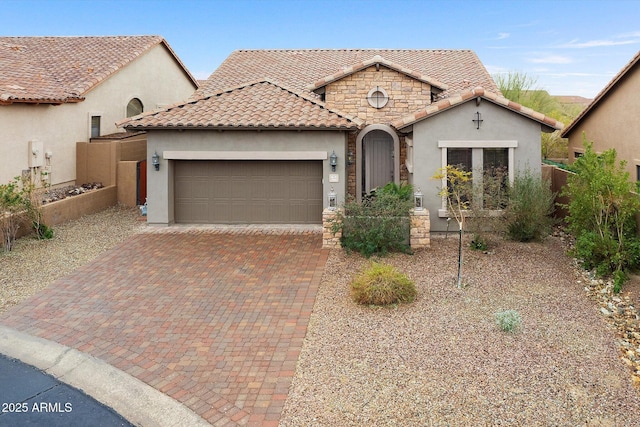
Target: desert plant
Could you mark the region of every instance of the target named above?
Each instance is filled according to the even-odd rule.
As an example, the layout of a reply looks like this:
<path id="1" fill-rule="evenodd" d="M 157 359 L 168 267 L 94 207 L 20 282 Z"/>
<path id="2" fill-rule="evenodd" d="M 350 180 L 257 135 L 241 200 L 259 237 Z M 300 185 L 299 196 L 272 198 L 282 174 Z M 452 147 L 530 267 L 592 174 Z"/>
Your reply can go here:
<path id="1" fill-rule="evenodd" d="M 551 191 L 550 184 L 542 179 L 532 175 L 530 171 L 526 170 L 515 177 L 510 189 L 508 202 L 502 217 L 508 237 L 517 241 L 524 242 L 541 239 L 549 234 L 553 225 L 553 217 L 555 194 Z"/>
<path id="2" fill-rule="evenodd" d="M 345 204 L 343 210 L 338 212 L 337 218 L 332 227 L 333 232 L 342 231 L 341 244 L 346 250 L 359 252 L 368 257 L 374 254 L 384 255 L 391 251 L 410 252 L 408 241 L 410 229 L 410 220 L 409 215 L 414 203 L 411 199 L 412 187 L 408 185 L 394 186 L 388 185 L 371 193 L 360 202 L 350 198 Z"/>
<path id="3" fill-rule="evenodd" d="M 624 161 L 616 162 L 616 150 L 610 149 L 600 154 L 595 153 L 592 148 L 593 144 L 585 139 L 583 143 L 585 150 L 584 155 L 576 160 L 572 167 L 576 174 L 570 176 L 562 194 L 569 197 L 567 222 L 576 239 L 574 254 L 581 259 L 585 268 L 595 268 L 597 273 L 602 276 L 615 275 L 620 289 L 620 280 L 626 276 L 620 273 L 637 267 L 640 257 L 640 240 L 637 235 L 635 216 L 640 208 L 640 201 L 637 195 L 632 193 L 636 185 L 629 180 L 629 174 L 626 170 Z"/>
<path id="4" fill-rule="evenodd" d="M 26 219 L 26 213 L 24 203 L 24 195 L 18 178 L 17 177 L 5 184 L 0 184 L 0 234 L 2 235 L 4 251 L 8 252 L 12 250 L 16 237 L 18 231 L 21 225 Z"/>
<path id="5" fill-rule="evenodd" d="M 473 238 L 470 243 L 470 247 L 475 250 L 486 251 L 488 248 L 488 242 L 484 235 L 475 232 Z"/>
<path id="6" fill-rule="evenodd" d="M 442 180 L 447 183 L 440 190 L 439 195 L 445 199 L 447 203 L 447 209 L 450 215 L 456 220 L 459 230 L 458 261 L 457 288 L 462 288 L 462 270 L 463 260 L 462 243 L 466 219 L 470 207 L 473 190 L 472 185 L 472 172 L 463 170 L 463 169 L 452 165 L 448 165 L 440 169 L 433 175 L 432 179 Z"/>
<path id="7" fill-rule="evenodd" d="M 414 283 L 405 275 L 401 273 L 391 266 L 374 262 L 367 268 L 357 275 L 351 282 L 351 296 L 356 303 L 367 305 L 386 305 L 400 303 L 409 303 L 415 300 L 417 292 Z"/>
<path id="8" fill-rule="evenodd" d="M 514 332 L 521 327 L 522 320 L 520 315 L 517 310 L 505 310 L 493 314 L 497 324 L 503 332 Z"/>

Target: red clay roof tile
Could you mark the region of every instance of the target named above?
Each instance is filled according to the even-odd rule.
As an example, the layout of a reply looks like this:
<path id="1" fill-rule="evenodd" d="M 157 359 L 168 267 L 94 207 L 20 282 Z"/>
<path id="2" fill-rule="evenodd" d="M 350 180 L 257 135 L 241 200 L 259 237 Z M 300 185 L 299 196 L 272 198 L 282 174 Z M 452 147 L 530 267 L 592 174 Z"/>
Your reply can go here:
<path id="1" fill-rule="evenodd" d="M 502 96 L 486 90 L 481 87 L 463 92 L 454 96 L 442 100 L 430 105 L 425 108 L 396 120 L 392 124 L 396 129 L 400 129 L 404 128 L 456 106 L 472 100 L 479 97 L 490 101 L 554 129 L 561 130 L 564 125 L 560 122 L 507 99 Z"/>
<path id="2" fill-rule="evenodd" d="M 87 92 L 153 47 L 162 43 L 180 64 L 196 87 L 196 82 L 161 36 L 105 36 L 103 37 L 0 37 L 0 103 L 26 102 L 55 104 L 82 101 Z"/>
<path id="3" fill-rule="evenodd" d="M 356 129 L 363 123 L 360 119 L 351 117 L 338 111 L 326 108 L 322 103 L 263 80 L 228 89 L 205 97 L 170 107 L 165 110 L 150 112 L 116 123 L 128 129 L 169 128 L 245 129 L 285 129 L 289 128 L 322 129 Z"/>

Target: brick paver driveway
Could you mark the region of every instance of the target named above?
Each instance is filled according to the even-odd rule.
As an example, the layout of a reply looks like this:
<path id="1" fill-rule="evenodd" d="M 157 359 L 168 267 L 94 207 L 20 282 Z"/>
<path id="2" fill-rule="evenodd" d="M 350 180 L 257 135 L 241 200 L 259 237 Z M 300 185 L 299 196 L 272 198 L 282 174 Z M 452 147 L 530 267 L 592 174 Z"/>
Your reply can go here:
<path id="1" fill-rule="evenodd" d="M 134 376 L 181 402 L 213 424 L 277 425 L 300 352 L 328 251 L 321 249 L 321 234 L 309 232 L 274 235 L 261 233 L 239 234 L 205 231 L 139 234 L 93 262 L 51 285 L 47 289 L 0 317 L 1 324 L 87 352 Z"/>

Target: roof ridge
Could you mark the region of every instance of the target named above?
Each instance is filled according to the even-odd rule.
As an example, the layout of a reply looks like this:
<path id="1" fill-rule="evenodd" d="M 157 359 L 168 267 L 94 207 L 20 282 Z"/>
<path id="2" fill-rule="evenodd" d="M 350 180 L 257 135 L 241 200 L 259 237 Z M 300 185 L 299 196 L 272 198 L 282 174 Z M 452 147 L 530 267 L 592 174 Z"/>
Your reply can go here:
<path id="1" fill-rule="evenodd" d="M 339 71 L 324 77 L 314 83 L 307 86 L 307 89 L 313 91 L 328 84 L 336 81 L 374 65 L 381 65 L 410 77 L 421 81 L 444 91 L 448 89 L 448 85 L 430 77 L 424 74 L 385 58 L 377 53 L 368 60 L 361 61 L 349 66 L 345 66 Z"/>

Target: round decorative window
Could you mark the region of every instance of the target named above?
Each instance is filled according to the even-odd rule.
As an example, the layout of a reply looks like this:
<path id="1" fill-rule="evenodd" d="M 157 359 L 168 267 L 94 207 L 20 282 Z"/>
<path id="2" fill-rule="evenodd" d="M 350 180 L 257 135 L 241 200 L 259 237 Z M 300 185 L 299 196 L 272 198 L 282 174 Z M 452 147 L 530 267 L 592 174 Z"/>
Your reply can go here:
<path id="1" fill-rule="evenodd" d="M 383 107 L 388 103 L 389 97 L 387 93 L 384 89 L 379 86 L 376 86 L 370 90 L 367 96 L 368 103 L 373 107 L 378 109 Z"/>

